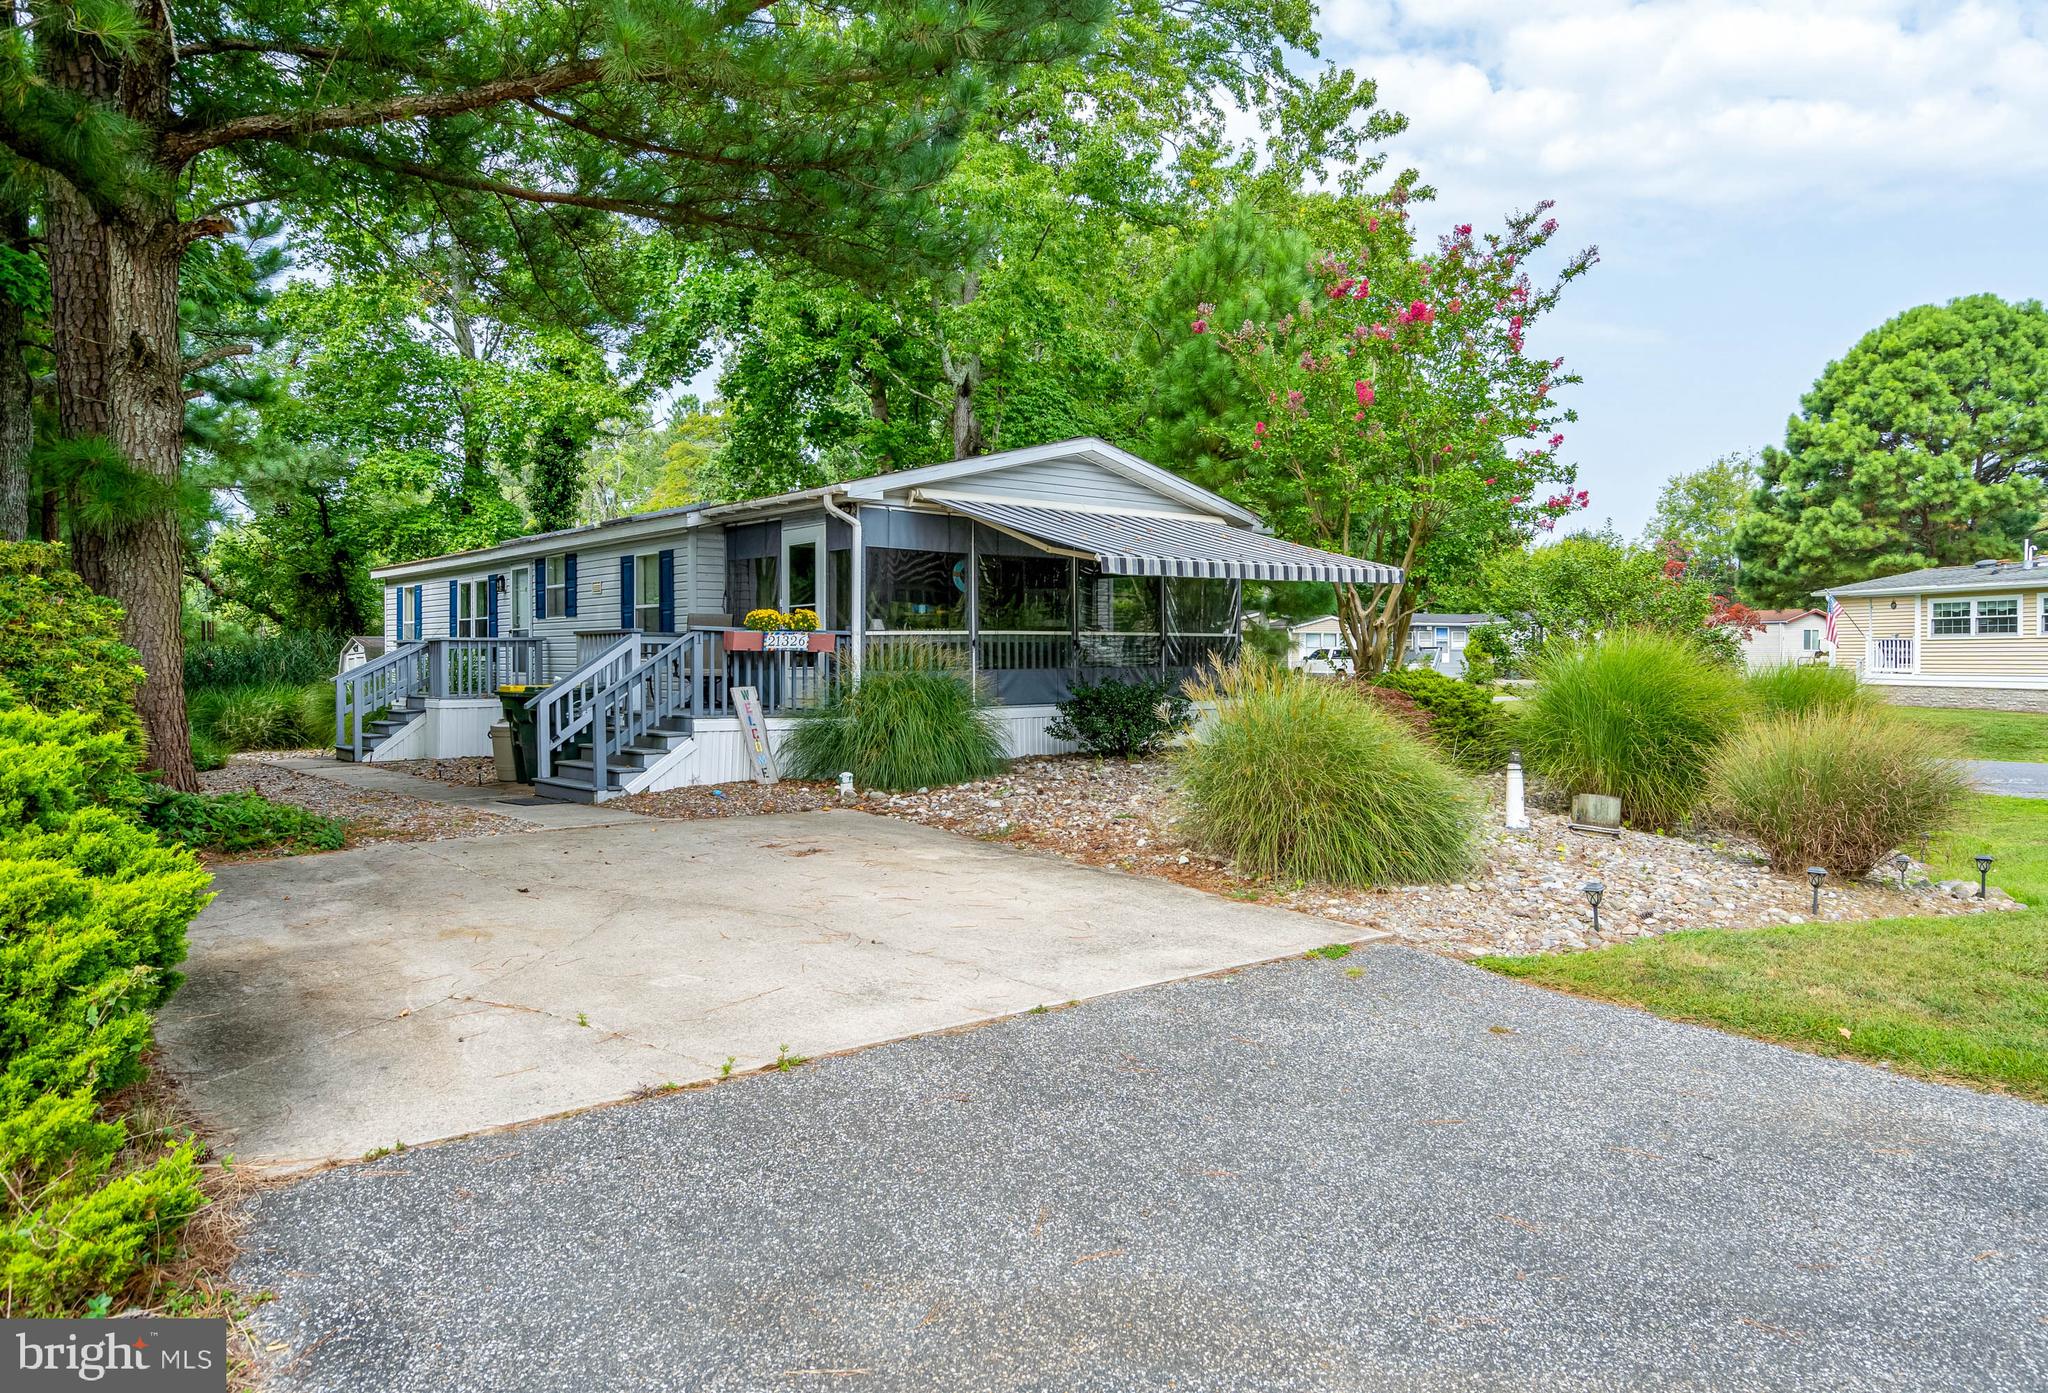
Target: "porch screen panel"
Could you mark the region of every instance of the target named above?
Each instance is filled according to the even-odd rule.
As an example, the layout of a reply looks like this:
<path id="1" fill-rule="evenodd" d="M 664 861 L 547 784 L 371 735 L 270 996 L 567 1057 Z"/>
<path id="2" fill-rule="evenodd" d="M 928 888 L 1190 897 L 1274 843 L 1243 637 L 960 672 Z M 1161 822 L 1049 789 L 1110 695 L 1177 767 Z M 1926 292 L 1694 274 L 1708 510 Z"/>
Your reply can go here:
<path id="1" fill-rule="evenodd" d="M 1078 624 L 1081 667 L 1116 669 L 1131 668 L 1158 669 L 1162 659 L 1161 581 L 1156 577 L 1105 574 L 1097 563 L 1087 561 L 1078 567 Z"/>
<path id="2" fill-rule="evenodd" d="M 1073 667 L 1071 562 L 1064 557 L 1000 555 L 985 553 L 979 555 L 979 666 L 985 670 L 1064 670 Z"/>
<path id="3" fill-rule="evenodd" d="M 1166 620 L 1166 662 L 1169 667 L 1197 667 L 1213 655 L 1227 662 L 1237 658 L 1241 617 L 1241 585 L 1238 581 L 1168 577 L 1165 582 Z"/>
<path id="4" fill-rule="evenodd" d="M 874 632 L 965 633 L 967 629 L 966 597 L 968 556 L 965 552 L 869 547 L 866 551 L 867 616 L 869 629 Z"/>

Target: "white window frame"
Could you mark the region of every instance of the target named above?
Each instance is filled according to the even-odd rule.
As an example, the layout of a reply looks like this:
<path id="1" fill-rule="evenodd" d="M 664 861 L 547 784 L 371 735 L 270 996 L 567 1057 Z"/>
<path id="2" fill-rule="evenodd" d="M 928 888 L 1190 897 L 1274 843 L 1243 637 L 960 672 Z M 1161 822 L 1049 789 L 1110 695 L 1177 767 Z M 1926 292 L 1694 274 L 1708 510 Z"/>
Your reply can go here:
<path id="1" fill-rule="evenodd" d="M 567 617 L 568 603 L 566 554 L 557 554 L 546 557 L 544 563 L 545 597 L 544 612 L 550 619 Z"/>
<path id="2" fill-rule="evenodd" d="M 2011 638 L 2020 636 L 2023 628 L 2023 609 L 2018 595 L 1995 595 L 1991 596 L 1951 596 L 1929 597 L 1927 636 L 1930 640 L 1949 640 L 1971 638 Z M 2011 617 L 2013 627 L 2009 630 L 1986 631 L 1981 607 L 1987 604 L 2014 605 Z M 1968 628 L 1963 632 L 1941 632 L 1936 627 L 1943 617 L 1940 613 L 1942 606 L 1967 606 Z"/>
<path id="3" fill-rule="evenodd" d="M 1811 653 L 1823 651 L 1825 646 L 1823 629 L 1809 624 L 1801 627 L 1801 652 Z"/>
<path id="4" fill-rule="evenodd" d="M 656 632 L 660 630 L 661 593 L 660 578 L 660 558 L 658 553 L 641 553 L 634 556 L 634 601 L 633 616 L 635 629 L 641 632 Z"/>
<path id="5" fill-rule="evenodd" d="M 457 581 L 458 607 L 455 630 L 456 637 L 489 637 L 490 579 L 486 578 Z"/>

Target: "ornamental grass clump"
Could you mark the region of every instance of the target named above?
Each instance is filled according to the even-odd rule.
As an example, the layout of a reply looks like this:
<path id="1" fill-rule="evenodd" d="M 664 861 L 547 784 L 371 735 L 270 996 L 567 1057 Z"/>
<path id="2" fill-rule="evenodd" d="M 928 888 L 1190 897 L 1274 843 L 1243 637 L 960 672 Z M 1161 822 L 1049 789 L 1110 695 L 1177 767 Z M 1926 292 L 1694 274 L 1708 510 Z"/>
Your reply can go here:
<path id="1" fill-rule="evenodd" d="M 1843 712 L 1868 710 L 1881 704 L 1872 691 L 1860 684 L 1853 670 L 1815 663 L 1784 663 L 1761 668 L 1749 674 L 1745 684 L 1755 710 L 1760 716 L 1803 715 L 1815 712 Z"/>
<path id="2" fill-rule="evenodd" d="M 831 780 L 850 770 L 859 786 L 894 791 L 960 783 L 1000 775 L 1008 763 L 999 727 L 971 674 L 956 655 L 934 645 L 912 642 L 883 646 L 869 654 L 859 675 L 838 680 L 817 707 L 800 710 L 794 727 L 782 738 L 779 757 L 796 778 Z"/>
<path id="3" fill-rule="evenodd" d="M 1706 793 L 1709 767 L 1720 747 L 1746 714 L 1742 679 L 1733 669 L 1702 655 L 1698 646 L 1682 639 L 1644 631 L 1625 631 L 1584 644 L 1555 646 L 1538 657 L 1533 668 L 1537 683 L 1518 720 L 1517 733 L 1526 763 L 1568 795 L 1594 793 L 1618 796 L 1625 821 L 1639 828 L 1671 828 L 1687 818 Z"/>
<path id="4" fill-rule="evenodd" d="M 1351 684 L 1312 680 L 1270 662 L 1248 658 L 1237 666 L 1212 665 L 1196 685 L 1196 698 L 1217 703 L 1217 714 L 1177 756 L 1184 831 L 1195 845 L 1260 876 L 1358 885 L 1454 880 L 1470 872 L 1480 814 L 1479 793 L 1408 729 L 1358 693 Z"/>
<path id="5" fill-rule="evenodd" d="M 1712 768 L 1712 806 L 1718 820 L 1762 845 L 1774 869 L 1791 872 L 1817 865 L 1843 877 L 1862 877 L 1898 848 L 1947 829 L 1970 787 L 1961 767 L 1920 729 L 1906 725 L 1883 709 L 1819 710 L 1763 720 L 1734 736 L 1720 752 Z"/>

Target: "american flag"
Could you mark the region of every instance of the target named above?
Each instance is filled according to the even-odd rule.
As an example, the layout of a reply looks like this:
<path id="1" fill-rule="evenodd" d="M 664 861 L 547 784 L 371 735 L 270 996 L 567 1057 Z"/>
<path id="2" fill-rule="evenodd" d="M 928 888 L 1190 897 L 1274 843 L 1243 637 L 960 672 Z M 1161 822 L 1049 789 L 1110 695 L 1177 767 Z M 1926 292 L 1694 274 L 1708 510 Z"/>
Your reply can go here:
<path id="1" fill-rule="evenodd" d="M 1837 621 L 1842 609 L 1834 595 L 1829 595 L 1825 619 L 1825 633 L 1827 641 L 1831 646 L 1837 644 Z"/>

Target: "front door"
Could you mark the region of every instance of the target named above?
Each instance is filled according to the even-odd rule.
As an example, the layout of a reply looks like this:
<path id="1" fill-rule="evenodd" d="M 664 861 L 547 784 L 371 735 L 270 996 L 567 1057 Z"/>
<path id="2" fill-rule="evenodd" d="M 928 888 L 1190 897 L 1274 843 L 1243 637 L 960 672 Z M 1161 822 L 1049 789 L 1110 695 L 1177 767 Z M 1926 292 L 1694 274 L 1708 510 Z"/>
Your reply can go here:
<path id="1" fill-rule="evenodd" d="M 510 583 L 511 635 L 524 636 L 529 633 L 532 618 L 530 588 L 531 582 L 530 567 L 519 566 L 510 571 Z"/>
<path id="2" fill-rule="evenodd" d="M 795 526 L 785 525 L 782 531 L 781 580 L 780 608 L 787 612 L 799 609 L 810 609 L 817 612 L 821 628 L 828 622 L 830 598 L 827 593 L 828 582 L 824 559 L 826 540 L 825 525 L 821 522 Z"/>

